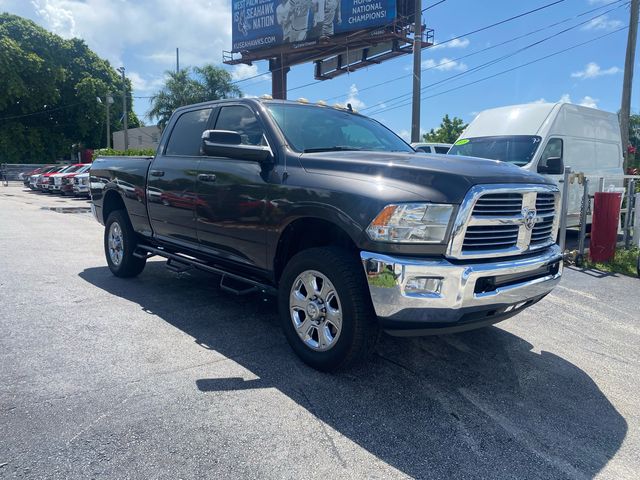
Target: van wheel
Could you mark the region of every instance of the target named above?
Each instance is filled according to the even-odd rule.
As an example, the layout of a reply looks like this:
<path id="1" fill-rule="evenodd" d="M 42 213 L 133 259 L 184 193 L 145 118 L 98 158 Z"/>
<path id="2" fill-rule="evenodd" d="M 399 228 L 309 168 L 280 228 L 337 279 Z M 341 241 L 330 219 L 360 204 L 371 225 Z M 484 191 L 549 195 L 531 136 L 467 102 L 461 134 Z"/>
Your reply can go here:
<path id="1" fill-rule="evenodd" d="M 354 255 L 340 248 L 328 247 L 307 249 L 297 254 L 286 264 L 279 286 L 278 301 L 281 324 L 288 342 L 299 357 L 310 366 L 321 371 L 334 371 L 347 369 L 367 359 L 374 349 L 380 330 L 374 314 L 362 266 Z"/>
<path id="2" fill-rule="evenodd" d="M 104 245 L 106 258 L 109 268 L 114 275 L 119 277 L 126 278 L 134 277 L 140 274 L 146 266 L 146 259 L 134 256 L 133 254 L 137 246 L 137 239 L 128 217 L 124 210 L 117 210 L 110 213 L 105 226 L 104 241 Z"/>

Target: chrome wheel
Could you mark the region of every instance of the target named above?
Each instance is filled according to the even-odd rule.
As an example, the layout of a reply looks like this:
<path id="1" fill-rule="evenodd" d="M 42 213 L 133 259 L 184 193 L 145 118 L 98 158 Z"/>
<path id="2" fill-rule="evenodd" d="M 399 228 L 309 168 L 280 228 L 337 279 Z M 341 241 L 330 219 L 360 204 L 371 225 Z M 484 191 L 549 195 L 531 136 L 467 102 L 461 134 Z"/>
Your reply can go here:
<path id="1" fill-rule="evenodd" d="M 289 298 L 290 316 L 297 334 L 306 346 L 316 351 L 327 351 L 335 345 L 340 335 L 342 328 L 342 309 L 339 297 L 335 288 L 326 276 L 319 272 L 312 270 L 307 270 L 298 275 L 292 285 Z"/>
<path id="2" fill-rule="evenodd" d="M 108 244 L 109 256 L 112 262 L 115 266 L 119 266 L 122 262 L 124 251 L 124 243 L 123 234 L 122 230 L 120 226 L 117 222 L 113 222 L 110 226 L 108 236 Z"/>

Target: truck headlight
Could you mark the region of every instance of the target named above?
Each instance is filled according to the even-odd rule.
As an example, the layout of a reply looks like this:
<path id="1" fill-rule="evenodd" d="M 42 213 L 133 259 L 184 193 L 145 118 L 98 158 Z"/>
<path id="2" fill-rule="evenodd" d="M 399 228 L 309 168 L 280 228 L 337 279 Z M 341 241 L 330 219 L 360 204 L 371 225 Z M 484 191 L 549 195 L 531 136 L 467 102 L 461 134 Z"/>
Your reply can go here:
<path id="1" fill-rule="evenodd" d="M 367 234 L 374 241 L 398 243 L 440 243 L 444 242 L 451 217 L 454 209 L 454 205 L 444 204 L 416 203 L 387 205 L 376 217 L 367 228 Z"/>

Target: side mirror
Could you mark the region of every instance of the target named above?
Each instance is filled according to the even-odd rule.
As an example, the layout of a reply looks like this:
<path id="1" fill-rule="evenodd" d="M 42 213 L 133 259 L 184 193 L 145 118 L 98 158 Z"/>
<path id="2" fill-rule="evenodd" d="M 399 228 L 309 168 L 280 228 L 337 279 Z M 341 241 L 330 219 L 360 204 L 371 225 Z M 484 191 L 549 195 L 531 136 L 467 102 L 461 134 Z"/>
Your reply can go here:
<path id="1" fill-rule="evenodd" d="M 270 148 L 267 146 L 242 144 L 242 138 L 238 132 L 222 130 L 205 130 L 202 135 L 202 141 L 201 148 L 204 155 L 218 157 L 226 157 L 241 160 L 265 162 L 271 159 L 273 155 Z"/>
<path id="2" fill-rule="evenodd" d="M 564 165 L 563 161 L 561 157 L 548 157 L 545 165 L 538 165 L 538 173 L 542 173 L 555 175 L 564 174 Z"/>

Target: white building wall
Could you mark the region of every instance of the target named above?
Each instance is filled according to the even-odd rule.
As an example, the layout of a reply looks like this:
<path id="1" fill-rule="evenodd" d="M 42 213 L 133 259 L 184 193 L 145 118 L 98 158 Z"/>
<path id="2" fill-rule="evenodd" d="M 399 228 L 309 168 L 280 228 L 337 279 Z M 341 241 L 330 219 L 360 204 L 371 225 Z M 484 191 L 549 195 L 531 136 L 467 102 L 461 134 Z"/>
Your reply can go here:
<path id="1" fill-rule="evenodd" d="M 161 134 L 160 129 L 156 126 L 146 126 L 144 127 L 128 129 L 129 143 L 129 149 L 154 149 L 158 146 Z M 125 150 L 124 139 L 124 131 L 117 131 L 112 134 L 113 140 L 113 148 L 116 150 Z"/>

